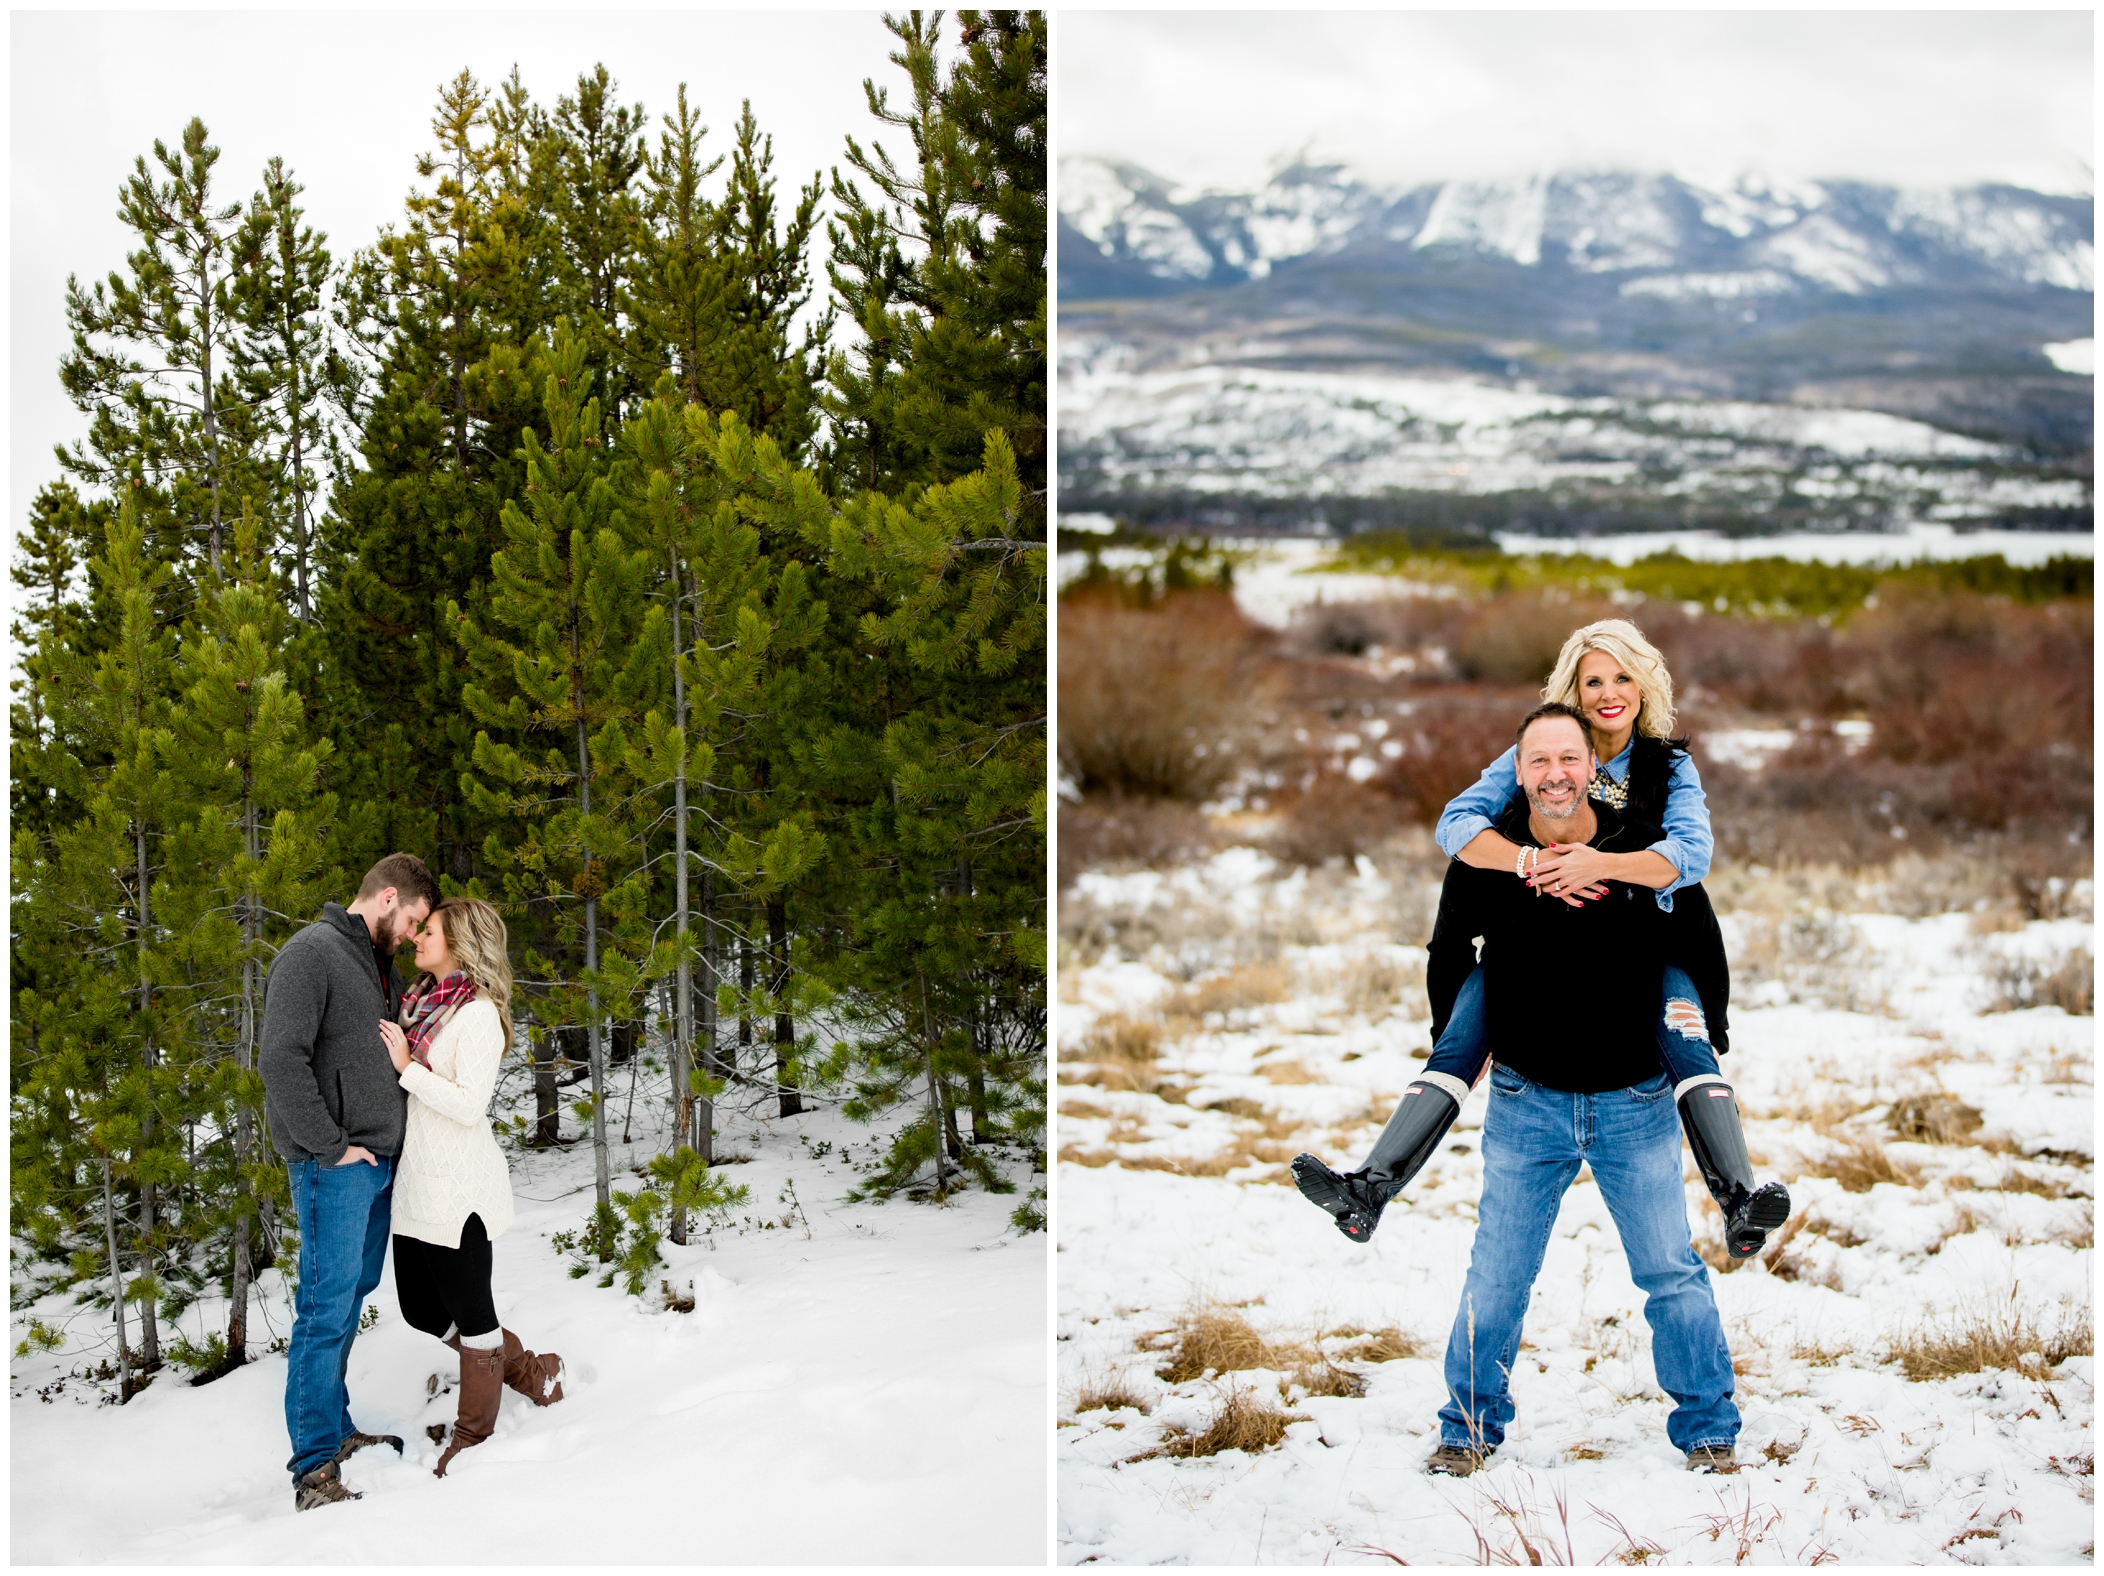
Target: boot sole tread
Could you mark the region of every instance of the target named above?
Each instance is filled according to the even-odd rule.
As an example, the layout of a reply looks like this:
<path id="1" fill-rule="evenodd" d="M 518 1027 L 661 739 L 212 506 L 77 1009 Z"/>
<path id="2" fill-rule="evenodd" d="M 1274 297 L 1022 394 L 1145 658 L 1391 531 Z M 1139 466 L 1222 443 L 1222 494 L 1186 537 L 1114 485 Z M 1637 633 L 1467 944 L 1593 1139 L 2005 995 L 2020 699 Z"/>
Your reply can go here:
<path id="1" fill-rule="evenodd" d="M 1331 1170 L 1313 1156 L 1304 1154 L 1296 1157 L 1291 1166 L 1296 1185 L 1303 1196 L 1330 1215 L 1340 1231 L 1354 1242 L 1363 1243 L 1370 1239 L 1374 1224 L 1345 1189 L 1338 1185 Z"/>

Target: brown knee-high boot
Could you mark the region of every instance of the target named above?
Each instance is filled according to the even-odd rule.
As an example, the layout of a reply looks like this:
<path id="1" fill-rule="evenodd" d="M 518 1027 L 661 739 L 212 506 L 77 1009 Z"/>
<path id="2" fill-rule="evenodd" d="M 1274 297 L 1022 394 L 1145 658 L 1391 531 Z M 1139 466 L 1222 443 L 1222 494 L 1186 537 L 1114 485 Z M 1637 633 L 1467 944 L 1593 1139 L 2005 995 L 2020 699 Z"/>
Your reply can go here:
<path id="1" fill-rule="evenodd" d="M 500 1347 L 483 1348 L 461 1345 L 458 1410 L 452 1440 L 433 1471 L 442 1478 L 451 1460 L 461 1451 L 484 1442 L 495 1429 L 503 1387 L 504 1353 Z"/>
<path id="2" fill-rule="evenodd" d="M 560 1377 L 563 1370 L 560 1357 L 553 1353 L 537 1353 L 525 1348 L 519 1338 L 508 1329 L 502 1330 L 504 1369 L 503 1380 L 506 1385 L 538 1406 L 549 1405 L 564 1399 Z"/>

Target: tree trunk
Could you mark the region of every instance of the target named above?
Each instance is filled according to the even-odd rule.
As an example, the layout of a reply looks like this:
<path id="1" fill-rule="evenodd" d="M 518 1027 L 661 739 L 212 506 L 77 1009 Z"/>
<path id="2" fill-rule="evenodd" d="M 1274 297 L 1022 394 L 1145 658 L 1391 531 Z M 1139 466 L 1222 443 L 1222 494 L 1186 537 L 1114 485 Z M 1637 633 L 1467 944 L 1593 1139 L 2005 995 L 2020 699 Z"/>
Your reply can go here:
<path id="1" fill-rule="evenodd" d="M 536 1118 L 533 1144 L 537 1147 L 552 1147 L 560 1142 L 560 1101 L 554 1065 L 560 1051 L 559 1030 L 543 1027 L 536 1033 L 529 1029 L 528 1051 L 532 1066 L 536 1108 Z"/>
<path id="2" fill-rule="evenodd" d="M 249 1201 L 246 1179 L 252 1122 L 244 1092 L 236 1095 L 234 1115 L 235 1187 L 236 1216 L 233 1231 L 230 1305 L 226 1337 L 226 1366 L 233 1367 L 246 1362 L 249 1293 L 252 1278 Z M 260 917 L 254 893 L 242 893 L 244 956 L 242 964 L 241 1020 L 237 1045 L 237 1067 L 244 1076 L 254 1068 L 257 1024 L 256 951 L 260 941 Z M 252 872 L 260 860 L 260 836 L 250 768 L 245 775 L 243 814 L 244 845 Z"/>
<path id="3" fill-rule="evenodd" d="M 685 593 L 682 572 L 676 552 L 672 557 L 673 591 L 671 602 L 675 727 L 680 741 L 674 783 L 675 896 L 675 942 L 678 952 L 674 993 L 672 1065 L 675 1128 L 680 1140 L 695 1148 L 691 1135 L 702 1118 L 694 1109 L 697 1097 L 693 1088 L 692 972 L 688 949 L 690 931 L 688 841 L 686 703 L 683 669 L 681 604 Z M 674 1244 L 687 1243 L 687 1216 L 684 1207 L 673 1208 L 668 1230 Z"/>
<path id="4" fill-rule="evenodd" d="M 767 918 L 774 971 L 769 990 L 775 1001 L 775 1070 L 779 1099 L 779 1115 L 785 1117 L 801 1114 L 802 1108 L 800 1091 L 796 1086 L 798 1074 L 795 1059 L 793 1014 L 788 1009 L 787 996 L 790 980 L 790 958 L 785 899 L 777 897 L 767 904 Z"/>
<path id="5" fill-rule="evenodd" d="M 611 1210 L 610 1168 L 605 1126 L 605 1063 L 599 1001 L 595 978 L 598 964 L 596 891 L 589 845 L 583 851 L 585 902 L 585 969 L 589 983 L 587 989 L 587 1028 L 591 1074 L 595 1193 L 599 1216 L 603 1220 Z M 576 727 L 582 814 L 590 816 L 590 767 L 582 709 Z M 611 1257 L 611 1244 L 600 1231 L 597 1252 L 602 1263 Z"/>
<path id="6" fill-rule="evenodd" d="M 121 1268 L 115 1222 L 111 1166 L 106 1158 L 102 1163 L 106 1244 L 109 1257 L 113 1296 L 113 1305 L 117 1329 L 120 1376 L 120 1404 L 127 1403 L 131 1395 L 132 1381 L 130 1351 L 127 1338 Z"/>
<path id="7" fill-rule="evenodd" d="M 967 1079 L 967 1090 L 971 1122 L 971 1142 L 976 1146 L 987 1144 L 997 1136 L 992 1130 L 987 1107 L 983 1057 L 977 1051 L 975 1034 L 975 1048 Z"/>
<path id="8" fill-rule="evenodd" d="M 945 1136 L 942 1123 L 942 1103 L 939 1096 L 936 1066 L 936 1041 L 928 1006 L 926 980 L 923 972 L 918 979 L 922 1014 L 930 1124 L 934 1137 L 934 1152 L 938 1191 L 947 1187 L 945 1160 Z"/>
<path id="9" fill-rule="evenodd" d="M 699 1066 L 712 1078 L 723 1075 L 718 1039 L 719 936 L 715 915 L 714 871 L 704 869 L 701 885 L 701 911 L 702 919 L 699 1021 L 696 1040 Z M 705 1164 L 713 1165 L 713 1100 L 705 1097 L 697 1099 L 693 1113 L 693 1146 Z"/>
<path id="10" fill-rule="evenodd" d="M 743 1065 L 753 1043 L 753 1029 L 750 1008 L 750 998 L 755 982 L 754 948 L 751 931 L 754 914 L 752 907 L 747 905 L 745 911 L 745 924 L 738 939 L 739 995 L 740 1009 L 737 1041 L 738 1057 L 737 1065 Z"/>
<path id="11" fill-rule="evenodd" d="M 141 1308 L 141 1364 L 147 1372 L 160 1367 L 156 1312 L 151 1291 L 156 1263 L 156 1190 L 150 1182 L 141 1185 L 142 1269 L 149 1286 Z M 139 986 L 139 1008 L 142 1025 L 148 1021 L 151 995 L 146 959 L 151 920 L 144 822 L 135 821 L 135 872 L 137 883 Z M 142 1045 L 141 1060 L 150 1082 L 156 1059 L 150 1029 Z M 151 1145 L 154 1128 L 153 1111 L 150 1102 L 141 1123 L 141 1148 Z"/>
<path id="12" fill-rule="evenodd" d="M 301 426 L 304 413 L 304 399 L 300 389 L 298 364 L 293 346 L 287 345 L 287 357 L 294 380 L 288 415 L 291 427 L 291 472 L 294 500 L 295 582 L 295 610 L 298 621 L 304 627 L 312 623 L 309 584 L 307 518 L 307 503 L 302 470 L 303 455 Z"/>
<path id="13" fill-rule="evenodd" d="M 219 578 L 223 533 L 223 508 L 217 422 L 213 394 L 213 348 L 215 327 L 213 322 L 209 252 L 201 248 L 198 262 L 202 408 L 204 433 L 210 470 L 211 520 L 209 535 L 209 561 L 212 577 Z"/>

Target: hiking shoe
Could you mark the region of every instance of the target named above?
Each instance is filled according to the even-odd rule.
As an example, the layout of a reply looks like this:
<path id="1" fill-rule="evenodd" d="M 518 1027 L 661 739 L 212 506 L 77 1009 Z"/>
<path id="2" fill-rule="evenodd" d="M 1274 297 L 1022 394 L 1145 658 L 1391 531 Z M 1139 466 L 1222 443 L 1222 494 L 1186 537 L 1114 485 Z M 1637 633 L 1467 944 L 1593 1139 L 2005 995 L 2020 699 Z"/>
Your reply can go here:
<path id="1" fill-rule="evenodd" d="M 1730 1445 L 1703 1445 L 1688 1453 L 1686 1463 L 1688 1470 L 1698 1472 L 1723 1473 L 1735 1473 L 1739 1468 L 1735 1455 L 1734 1447 Z"/>
<path id="2" fill-rule="evenodd" d="M 333 1460 L 307 1473 L 295 1483 L 296 1510 L 302 1512 L 321 1505 L 363 1498 L 362 1493 L 350 1491 L 342 1482 L 338 1465 Z"/>
<path id="3" fill-rule="evenodd" d="M 1467 1477 L 1484 1466 L 1493 1452 L 1477 1450 L 1471 1446 L 1442 1443 L 1428 1459 L 1425 1470 L 1429 1474 Z"/>
<path id="4" fill-rule="evenodd" d="M 1360 1244 L 1370 1240 L 1386 1202 L 1378 1188 L 1358 1175 L 1336 1173 L 1312 1154 L 1302 1153 L 1291 1162 L 1292 1176 L 1303 1195 L 1332 1217 L 1339 1230 L 1351 1240 Z"/>
<path id="5" fill-rule="evenodd" d="M 1760 1251 L 1766 1244 L 1768 1233 L 1785 1223 L 1791 1210 L 1788 1190 L 1780 1183 L 1770 1182 L 1747 1194 L 1737 1195 L 1727 1213 L 1725 1237 L 1729 1256 L 1734 1259 L 1745 1259 Z"/>
<path id="6" fill-rule="evenodd" d="M 400 1437 L 389 1434 L 372 1434 L 361 1432 L 354 1432 L 342 1441 L 334 1458 L 335 1463 L 341 1464 L 358 1450 L 375 1445 L 389 1445 L 400 1455 L 404 1452 L 404 1442 Z"/>

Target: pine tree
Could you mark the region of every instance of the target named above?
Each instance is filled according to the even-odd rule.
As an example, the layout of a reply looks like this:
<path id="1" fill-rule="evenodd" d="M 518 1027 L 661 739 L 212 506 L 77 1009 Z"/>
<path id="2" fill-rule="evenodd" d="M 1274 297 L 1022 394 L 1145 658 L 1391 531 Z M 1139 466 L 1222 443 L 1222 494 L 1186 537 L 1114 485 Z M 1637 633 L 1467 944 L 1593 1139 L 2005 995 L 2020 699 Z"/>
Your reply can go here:
<path id="1" fill-rule="evenodd" d="M 232 298 L 237 266 L 234 243 L 240 204 L 219 204 L 211 187 L 218 154 L 201 119 L 191 119 L 175 152 L 156 140 L 153 161 L 167 178 L 159 180 L 143 155 L 122 190 L 119 216 L 141 241 L 122 271 L 86 289 L 69 277 L 66 312 L 75 348 L 61 363 L 61 386 L 92 423 L 86 443 L 57 451 L 64 470 L 89 485 L 112 489 L 140 478 L 153 490 L 138 501 L 154 529 L 156 554 L 180 562 L 202 537 L 208 567 L 216 573 L 227 519 L 239 503 L 241 458 L 222 434 L 224 403 L 240 404 L 230 388 L 231 350 L 239 325 Z"/>
<path id="2" fill-rule="evenodd" d="M 578 79 L 575 95 L 560 98 L 547 126 L 546 155 L 556 161 L 557 177 L 552 217 L 559 233 L 565 315 L 586 346 L 586 365 L 594 375 L 610 427 L 618 425 L 642 391 L 632 386 L 620 349 L 622 306 L 642 238 L 641 204 L 631 186 L 646 164 L 642 107 L 615 104 L 617 87 L 602 64 Z"/>
<path id="3" fill-rule="evenodd" d="M 480 730 L 461 787 L 478 814 L 519 821 L 518 841 L 507 845 L 493 833 L 485 852 L 516 902 L 533 897 L 581 905 L 582 968 L 551 993 L 550 1009 L 568 1021 L 582 1020 L 589 1037 L 599 1247 L 602 1257 L 611 1252 L 613 1224 L 605 1128 L 603 968 L 633 985 L 632 959 L 601 951 L 601 898 L 609 893 L 608 868 L 626 831 L 595 807 L 597 735 L 638 713 L 637 696 L 649 693 L 653 642 L 639 636 L 648 560 L 627 548 L 613 528 L 615 496 L 607 475 L 598 401 L 589 397 L 584 341 L 564 327 L 541 363 L 548 437 L 545 448 L 530 429 L 525 437 L 526 509 L 507 501 L 502 519 L 509 544 L 492 558 L 487 627 L 450 603 L 446 614 L 476 673 L 462 695 Z M 550 737 L 549 747 L 533 752 L 492 739 L 490 728 L 512 737 Z M 537 974 L 554 970 L 552 960 L 531 958 Z"/>
<path id="4" fill-rule="evenodd" d="M 79 768 L 80 816 L 44 841 L 26 832 L 16 841 L 15 878 L 25 897 L 16 907 L 50 948 L 29 975 L 43 986 L 38 999 L 57 1008 L 42 1024 L 56 1042 L 60 1073 L 74 1075 L 95 1149 L 138 1200 L 132 1235 L 139 1268 L 124 1294 L 140 1301 L 141 1366 L 149 1372 L 161 1363 L 156 1307 L 162 1249 L 161 1191 L 186 1173 L 176 1125 L 161 1115 L 187 1110 L 176 1035 L 181 1013 L 167 1001 L 167 936 L 157 915 L 158 900 L 166 896 L 166 843 L 183 819 L 186 801 L 174 763 L 175 640 L 155 612 L 173 568 L 150 563 L 135 503 L 128 495 L 91 569 L 117 611 L 114 640 L 94 661 L 76 657 L 68 688 L 69 730 L 92 743 L 102 764 Z M 19 938 L 15 955 L 18 981 L 25 961 Z"/>
<path id="5" fill-rule="evenodd" d="M 230 580 L 214 587 L 182 652 L 183 703 L 174 725 L 198 814 L 188 833 L 189 857 L 202 876 L 188 913 L 172 913 L 181 942 L 174 950 L 206 990 L 235 981 L 231 1060 L 222 1052 L 224 1012 L 214 1012 L 209 997 L 196 1005 L 209 1019 L 192 1036 L 201 1051 L 212 1127 L 230 1139 L 214 1215 L 225 1214 L 230 1308 L 225 1339 L 228 1366 L 245 1362 L 255 1220 L 259 1202 L 283 1198 L 283 1171 L 257 1143 L 263 1092 L 258 1065 L 262 980 L 277 949 L 315 910 L 342 873 L 326 869 L 335 798 L 316 789 L 330 746 L 314 736 L 284 667 L 293 628 L 263 563 L 260 525 L 246 510 L 236 526 Z"/>
<path id="6" fill-rule="evenodd" d="M 874 118 L 908 134 L 914 163 L 901 169 L 884 150 L 848 142 L 847 161 L 871 187 L 834 173 L 831 280 L 861 334 L 860 347 L 833 356 L 826 407 L 836 428 L 830 459 L 843 490 L 954 480 L 977 467 L 987 431 L 1007 432 L 1025 486 L 1042 502 L 1045 482 L 1046 276 L 1046 36 L 1043 12 L 959 12 L 962 52 L 945 79 L 938 53 L 940 14 L 887 18 L 902 47 L 890 57 L 908 73 L 912 107 L 894 110 L 886 90 L 866 81 L 865 93 Z"/>
<path id="7" fill-rule="evenodd" d="M 312 622 L 314 467 L 323 453 L 323 418 L 332 392 L 340 393 L 349 371 L 332 352 L 323 306 L 332 266 L 325 238 L 303 226 L 298 197 L 303 190 L 278 159 L 271 159 L 234 245 L 242 265 L 231 294 L 242 332 L 230 348 L 237 380 L 262 436 L 258 504 L 273 515 L 271 536 L 284 541 L 295 616 L 302 626 Z"/>
<path id="8" fill-rule="evenodd" d="M 835 426 L 828 467 L 838 486 L 861 494 L 843 505 L 831 545 L 833 571 L 875 597 L 863 616 L 863 637 L 885 656 L 891 709 L 868 747 L 880 758 L 887 790 L 855 817 L 868 856 L 851 945 L 830 963 L 835 975 L 866 982 L 847 998 L 862 1030 L 855 1115 L 873 1116 L 923 1083 L 924 1113 L 895 1145 L 878 1190 L 903 1186 L 932 1158 L 938 1192 L 948 1185 L 945 1156 L 988 1178 L 962 1144 L 956 1117 L 959 1084 L 977 1142 L 999 1134 L 1036 1146 L 1043 1130 L 1044 976 L 1043 847 L 1045 541 L 1045 32 L 1041 13 L 960 13 L 962 52 L 945 75 L 938 54 L 940 18 L 890 18 L 912 106 L 894 111 L 883 88 L 864 84 L 872 114 L 910 135 L 910 166 L 849 142 L 848 161 L 872 189 L 835 175 L 832 280 L 861 332 L 860 346 L 833 358 L 827 407 Z M 1027 1204 L 1017 1224 L 1042 1220 Z"/>

